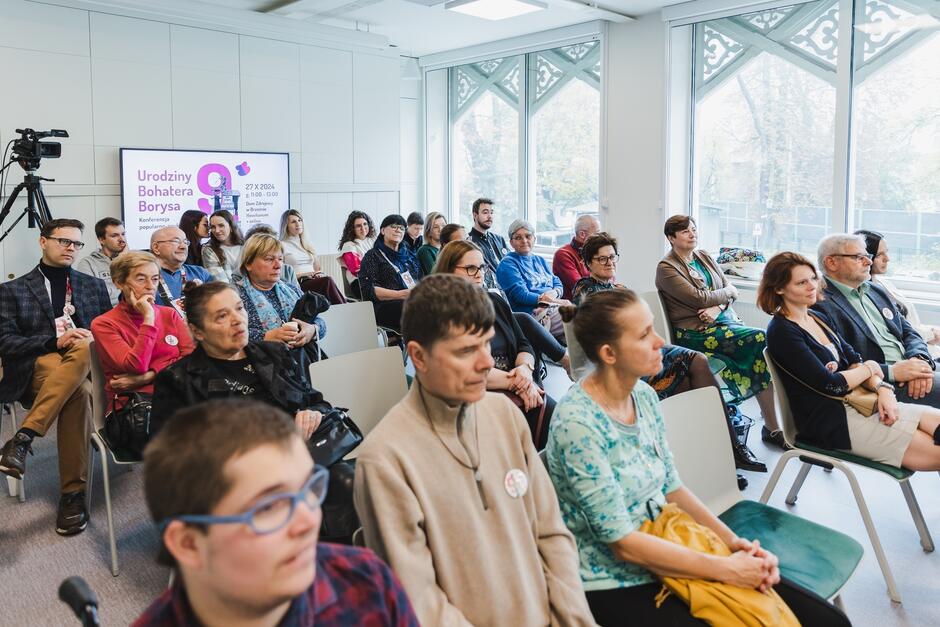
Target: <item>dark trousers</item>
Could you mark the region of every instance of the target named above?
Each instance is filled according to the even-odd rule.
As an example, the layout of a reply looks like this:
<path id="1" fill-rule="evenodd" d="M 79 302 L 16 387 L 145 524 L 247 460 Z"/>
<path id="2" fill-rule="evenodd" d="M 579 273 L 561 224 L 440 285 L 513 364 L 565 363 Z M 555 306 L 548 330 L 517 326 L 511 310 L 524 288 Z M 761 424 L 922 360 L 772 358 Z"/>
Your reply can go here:
<path id="1" fill-rule="evenodd" d="M 327 276 L 319 276 L 315 277 L 307 277 L 301 278 L 299 282 L 303 291 L 313 291 L 326 297 L 333 305 L 346 303 L 347 301 L 345 297 L 331 277 Z"/>
<path id="2" fill-rule="evenodd" d="M 614 627 L 639 625 L 661 627 L 691 627 L 708 624 L 692 616 L 688 606 L 671 593 L 658 609 L 655 603 L 655 597 L 663 586 L 658 582 L 630 587 L 586 592 L 587 601 L 595 619 L 601 627 Z M 824 625 L 828 627 L 849 627 L 851 623 L 844 613 L 821 597 L 785 579 L 774 588 L 790 608 L 802 625 Z"/>
<path id="3" fill-rule="evenodd" d="M 566 352 L 566 348 L 540 323 L 531 315 L 527 313 L 518 312 L 514 312 L 513 317 L 520 326 L 526 338 L 535 350 L 551 360 L 556 362 L 560 361 Z"/>
<path id="4" fill-rule="evenodd" d="M 394 300 L 374 300 L 373 304 L 375 312 L 376 321 L 379 326 L 390 328 L 396 331 L 400 331 L 401 327 L 401 320 L 404 300 L 398 299 Z"/>

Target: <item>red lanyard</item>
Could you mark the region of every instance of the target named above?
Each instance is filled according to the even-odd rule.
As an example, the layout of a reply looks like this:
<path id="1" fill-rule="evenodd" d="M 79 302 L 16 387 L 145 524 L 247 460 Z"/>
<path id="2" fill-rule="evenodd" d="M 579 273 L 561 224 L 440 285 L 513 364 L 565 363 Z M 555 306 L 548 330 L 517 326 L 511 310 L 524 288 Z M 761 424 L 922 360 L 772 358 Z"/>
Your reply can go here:
<path id="1" fill-rule="evenodd" d="M 73 293 L 71 285 L 70 278 L 67 278 L 66 283 L 65 298 L 65 302 L 63 308 L 63 313 L 70 316 L 75 313 L 75 309 L 72 303 L 72 297 Z"/>

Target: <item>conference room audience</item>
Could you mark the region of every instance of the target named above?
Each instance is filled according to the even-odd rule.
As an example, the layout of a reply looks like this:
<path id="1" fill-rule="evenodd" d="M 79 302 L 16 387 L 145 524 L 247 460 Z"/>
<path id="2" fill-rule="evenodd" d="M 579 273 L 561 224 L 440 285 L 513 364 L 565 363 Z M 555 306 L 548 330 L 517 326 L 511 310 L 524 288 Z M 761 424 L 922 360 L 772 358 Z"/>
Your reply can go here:
<path id="1" fill-rule="evenodd" d="M 486 389 L 506 394 L 523 412 L 529 425 L 536 448 L 540 450 L 544 447 L 555 402 L 546 392 L 536 372 L 536 359 L 535 352 L 506 301 L 500 293 L 486 291 L 495 312 L 494 334 L 490 341 L 490 351 L 495 364 L 486 377 Z M 468 240 L 448 244 L 438 258 L 435 273 L 462 276 L 485 291 L 484 276 L 487 270 L 487 265 L 479 248 Z"/>
<path id="2" fill-rule="evenodd" d="M 262 233 L 268 235 L 278 238 L 278 232 L 274 228 L 267 224 L 261 223 L 257 223 L 253 225 L 243 234 L 246 242 L 254 235 L 258 233 Z M 286 282 L 300 289 L 300 283 L 292 266 L 286 263 L 282 264 L 281 279 Z"/>
<path id="3" fill-rule="evenodd" d="M 464 240 L 468 239 L 467 233 L 465 227 L 462 225 L 454 223 L 449 223 L 442 228 L 440 237 L 442 247 L 451 241 Z"/>
<path id="4" fill-rule="evenodd" d="M 402 242 L 406 231 L 406 222 L 399 214 L 389 214 L 381 223 L 379 236 L 373 248 L 366 253 L 362 260 L 358 277 L 363 299 L 372 301 L 378 324 L 395 330 L 399 330 L 404 300 L 423 275 L 419 264 L 410 248 Z"/>
<path id="5" fill-rule="evenodd" d="M 212 275 L 216 280 L 231 282 L 239 267 L 241 254 L 245 239 L 232 214 L 227 210 L 217 210 L 209 218 L 210 237 L 208 243 L 204 245 L 202 251 L 203 265 Z"/>
<path id="6" fill-rule="evenodd" d="M 720 391 L 720 383 L 712 372 L 707 358 L 703 353 L 678 346 L 666 344 L 661 348 L 662 358 L 662 369 L 654 375 L 641 379 L 651 386 L 660 400 L 687 391 L 704 387 L 714 387 Z M 574 290 L 574 303 L 580 305 L 592 294 L 617 288 L 626 289 L 623 285 L 617 284 L 615 278 L 619 256 L 617 240 L 604 231 L 585 240 L 581 250 L 584 264 L 589 270 L 589 276 L 578 281 Z M 722 403 L 737 469 L 766 472 L 766 465 L 759 461 L 745 444 L 738 440 L 727 407 Z M 576 378 L 581 379 L 580 373 Z"/>
<path id="7" fill-rule="evenodd" d="M 900 312 L 884 289 L 869 282 L 872 262 L 862 236 L 846 234 L 832 234 L 821 239 L 817 250 L 819 266 L 824 275 L 823 298 L 812 307 L 825 314 L 833 330 L 865 360 L 870 360 L 879 364 L 885 381 L 897 383 L 896 396 L 901 401 L 940 407 L 940 375 L 935 371 L 936 363 L 931 357 L 927 344 Z"/>
<path id="8" fill-rule="evenodd" d="M 161 540 L 158 561 L 177 572 L 173 582 L 132 625 L 138 627 L 253 624 L 340 627 L 355 625 L 417 627 L 418 623 L 406 594 L 391 570 L 368 550 L 318 541 L 330 471 L 315 464 L 288 415 L 259 403 L 215 401 L 183 410 L 148 446 L 144 466 L 144 496 Z"/>
<path id="9" fill-rule="evenodd" d="M 569 300 L 573 299 L 573 292 L 576 282 L 590 275 L 582 257 L 581 250 L 586 240 L 600 232 L 601 225 L 595 214 L 583 214 L 576 219 L 574 227 L 574 235 L 571 241 L 557 249 L 553 258 L 552 271 L 561 281 L 563 288 L 563 298 Z"/>
<path id="10" fill-rule="evenodd" d="M 688 215 L 675 215 L 666 220 L 663 231 L 672 249 L 659 263 L 656 272 L 656 285 L 673 329 L 674 341 L 678 345 L 705 353 L 722 361 L 725 366 L 720 375 L 725 381 L 735 404 L 756 396 L 764 422 L 760 436 L 766 442 L 783 449 L 787 447 L 777 421 L 770 378 L 762 353 L 767 341 L 765 330 L 745 326 L 733 311 L 732 305 L 738 296 L 737 288 L 728 281 L 708 252 L 697 248 L 697 225 Z"/>
<path id="11" fill-rule="evenodd" d="M 373 221 L 369 215 L 360 211 L 352 211 L 347 218 L 338 246 L 340 253 L 340 264 L 344 268 L 345 278 L 351 292 L 355 298 L 362 298 L 358 280 L 358 275 L 362 260 L 366 253 L 374 247 L 376 232 Z"/>
<path id="12" fill-rule="evenodd" d="M 504 238 L 491 230 L 495 216 L 494 201 L 488 198 L 477 198 L 472 205 L 471 212 L 473 223 L 468 238 L 481 248 L 491 273 L 495 276 L 499 264 L 503 257 L 509 253 L 509 249 Z"/>
<path id="13" fill-rule="evenodd" d="M 94 229 L 100 248 L 79 260 L 75 265 L 76 270 L 83 273 L 103 280 L 108 290 L 110 300 L 112 307 L 117 305 L 121 291 L 112 283 L 110 275 L 110 265 L 112 260 L 125 251 L 127 245 L 124 226 L 121 221 L 111 217 L 106 217 L 97 222 Z"/>
<path id="14" fill-rule="evenodd" d="M 871 283 L 885 290 L 898 310 L 924 340 L 931 356 L 935 360 L 940 358 L 940 327 L 924 323 L 921 319 L 914 303 L 897 288 L 893 282 L 886 277 L 890 260 L 887 242 L 882 234 L 874 231 L 866 230 L 859 230 L 854 233 L 864 238 L 867 252 L 872 256 L 872 264 L 870 269 Z"/>
<path id="15" fill-rule="evenodd" d="M 422 214 L 418 212 L 411 212 L 407 217 L 406 225 L 407 229 L 403 240 L 403 244 L 408 246 L 414 254 L 424 244 L 422 235 L 425 224 L 425 220 Z"/>
<path id="16" fill-rule="evenodd" d="M 185 263 L 188 252 L 189 242 L 180 228 L 171 226 L 158 229 L 151 234 L 150 250 L 156 258 L 160 271 L 160 280 L 155 300 L 157 304 L 172 307 L 183 319 L 187 317 L 182 297 L 183 287 L 188 281 L 209 282 L 214 280 L 211 274 L 203 267 Z"/>
<path id="17" fill-rule="evenodd" d="M 803 625 L 850 625 L 842 613 L 820 597 L 780 578 L 777 557 L 759 546 L 758 541 L 739 537 L 683 485 L 675 467 L 657 395 L 641 378 L 652 376 L 661 369 L 663 340 L 654 330 L 652 312 L 632 290 L 616 289 L 595 293 L 577 308 L 565 307 L 564 314 L 573 324 L 575 335 L 595 369 L 572 387 L 559 402 L 546 449 L 547 467 L 559 498 L 563 519 L 576 538 L 580 559 L 580 573 L 593 616 L 601 625 L 700 625 L 705 623 L 691 616 L 689 607 L 674 594 L 661 595 L 661 576 L 713 581 L 764 591 L 773 586 Z M 656 518 L 671 503 L 713 532 L 731 555 L 705 555 L 641 530 L 642 522 Z"/>
<path id="18" fill-rule="evenodd" d="M 496 275 L 499 285 L 505 293 L 509 303 L 514 311 L 531 314 L 548 328 L 553 336 L 561 343 L 565 343 L 564 330 L 558 306 L 571 303 L 562 298 L 563 288 L 559 278 L 552 273 L 544 259 L 532 252 L 535 236 L 535 230 L 531 223 L 519 218 L 511 223 L 508 232 L 513 251 L 504 256 L 497 267 Z"/>
<path id="19" fill-rule="evenodd" d="M 91 404 L 89 326 L 95 318 L 111 309 L 110 299 L 103 281 L 72 269 L 75 257 L 82 247 L 83 224 L 79 220 L 60 218 L 48 221 L 41 228 L 38 244 L 42 252 L 38 265 L 22 276 L 0 284 L 0 357 L 3 363 L 3 376 L 0 380 L 0 400 L 4 403 L 18 402 L 29 409 L 19 429 L 0 449 L 0 472 L 17 479 L 26 474 L 26 460 L 35 438 L 44 436 L 56 422 L 60 494 L 55 531 L 61 535 L 75 535 L 86 528 L 88 517 L 84 502 L 88 468 L 87 457 L 90 434 Z"/>
<path id="20" fill-rule="evenodd" d="M 520 627 L 554 625 L 594 625 L 578 575 L 577 549 L 560 516 L 556 496 L 520 410 L 503 395 L 486 392 L 486 374 L 495 365 L 487 344 L 494 334 L 495 314 L 490 300 L 481 289 L 458 276 L 433 274 L 420 282 L 405 303 L 402 332 L 417 375 L 407 395 L 388 412 L 358 448 L 354 498 L 367 546 L 388 562 L 401 580 L 422 625 L 510 625 Z"/>
<path id="21" fill-rule="evenodd" d="M 189 265 L 193 265 L 202 266 L 203 262 L 202 249 L 203 243 L 209 236 L 209 216 L 201 210 L 186 210 L 181 216 L 179 224 L 179 228 L 184 232 L 185 237 L 189 242 L 188 251 L 185 263 Z"/>
<path id="22" fill-rule="evenodd" d="M 790 402 L 799 438 L 814 446 L 842 450 L 888 465 L 916 470 L 940 470 L 940 412 L 937 408 L 898 401 L 893 386 L 885 382 L 880 364 L 873 360 L 865 360 L 838 333 L 826 313 L 809 309 L 817 303 L 819 277 L 811 261 L 798 253 L 784 252 L 771 257 L 764 270 L 757 296 L 757 305 L 773 317 L 768 327 L 768 352 L 780 371 L 785 391 Z M 877 393 L 877 403 L 871 416 L 865 415 L 841 398 L 860 388 Z"/>
<path id="23" fill-rule="evenodd" d="M 305 235 L 303 218 L 299 211 L 291 209 L 283 213 L 280 220 L 280 232 L 279 237 L 284 249 L 284 265 L 292 268 L 303 291 L 313 291 L 327 297 L 331 304 L 342 304 L 347 302 L 345 297 L 332 278 L 323 273 L 314 248 L 307 240 Z"/>
<path id="24" fill-rule="evenodd" d="M 151 434 L 156 434 L 176 411 L 204 401 L 226 398 L 253 399 L 278 408 L 291 414 L 304 439 L 309 439 L 319 425 L 323 413 L 332 408 L 319 392 L 311 387 L 306 373 L 292 357 L 284 342 L 250 342 L 248 334 L 248 314 L 235 287 L 225 282 L 212 282 L 199 285 L 187 284 L 185 294 L 189 329 L 196 343 L 194 351 L 158 373 L 155 380 L 151 414 Z"/>
<path id="25" fill-rule="evenodd" d="M 435 263 L 442 245 L 441 240 L 441 231 L 445 225 L 446 221 L 445 217 L 439 212 L 430 212 L 426 218 L 423 239 L 424 243 L 421 247 L 417 249 L 416 255 L 422 270 L 425 275 L 429 274 L 433 271 Z"/>
<path id="26" fill-rule="evenodd" d="M 113 309 L 93 320 L 90 327 L 105 380 L 105 391 L 109 402 L 108 411 L 120 409 L 128 400 L 124 394 L 131 392 L 151 396 L 153 392 L 153 382 L 158 372 L 191 352 L 195 345 L 184 320 L 170 307 L 157 304 L 155 299 L 160 277 L 156 258 L 150 252 L 128 251 L 111 262 L 111 277 L 123 296 L 122 301 Z"/>

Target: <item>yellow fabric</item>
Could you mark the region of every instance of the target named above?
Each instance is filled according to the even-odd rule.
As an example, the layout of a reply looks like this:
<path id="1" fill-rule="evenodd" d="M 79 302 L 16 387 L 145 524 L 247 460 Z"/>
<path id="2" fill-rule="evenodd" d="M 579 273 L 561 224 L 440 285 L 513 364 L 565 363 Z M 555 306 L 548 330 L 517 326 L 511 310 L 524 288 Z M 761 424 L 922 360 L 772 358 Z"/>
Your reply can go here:
<path id="1" fill-rule="evenodd" d="M 711 625 L 723 627 L 737 625 L 752 627 L 776 626 L 781 627 L 798 627 L 800 623 L 781 597 L 773 589 L 767 593 L 714 581 L 669 577 L 661 577 L 665 587 L 657 597 L 657 606 L 663 602 L 670 592 L 675 594 L 688 605 L 693 616 Z M 732 553 L 725 543 L 710 529 L 700 524 L 674 504 L 668 503 L 655 521 L 646 520 L 640 527 L 641 531 L 700 552 L 727 557 Z"/>

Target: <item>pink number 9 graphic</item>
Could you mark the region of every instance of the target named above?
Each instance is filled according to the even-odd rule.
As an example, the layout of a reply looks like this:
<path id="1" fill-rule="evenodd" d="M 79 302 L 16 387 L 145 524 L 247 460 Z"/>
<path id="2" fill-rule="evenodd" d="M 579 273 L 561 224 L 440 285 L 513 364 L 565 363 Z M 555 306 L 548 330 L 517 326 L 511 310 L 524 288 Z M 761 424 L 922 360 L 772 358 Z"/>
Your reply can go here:
<path id="1" fill-rule="evenodd" d="M 210 174 L 215 173 L 231 182 L 232 177 L 228 168 L 222 164 L 216 163 L 208 163 L 201 167 L 197 174 L 197 183 L 199 190 L 209 198 L 200 198 L 197 203 L 200 210 L 208 214 L 213 212 L 213 204 L 211 200 L 214 196 L 214 188 L 208 181 Z"/>

